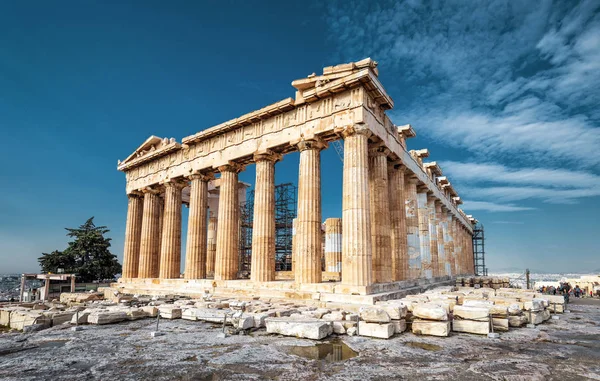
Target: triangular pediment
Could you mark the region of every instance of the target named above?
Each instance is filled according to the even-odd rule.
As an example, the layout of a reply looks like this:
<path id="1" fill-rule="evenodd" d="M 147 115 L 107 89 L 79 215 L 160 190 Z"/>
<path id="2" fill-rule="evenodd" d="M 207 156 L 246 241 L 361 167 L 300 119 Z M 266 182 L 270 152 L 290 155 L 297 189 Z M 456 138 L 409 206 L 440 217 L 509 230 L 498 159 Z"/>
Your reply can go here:
<path id="1" fill-rule="evenodd" d="M 118 161 L 118 169 L 123 170 L 139 164 L 150 158 L 157 157 L 180 147 L 180 144 L 173 138 L 162 138 L 152 135 L 130 155 L 123 161 Z"/>

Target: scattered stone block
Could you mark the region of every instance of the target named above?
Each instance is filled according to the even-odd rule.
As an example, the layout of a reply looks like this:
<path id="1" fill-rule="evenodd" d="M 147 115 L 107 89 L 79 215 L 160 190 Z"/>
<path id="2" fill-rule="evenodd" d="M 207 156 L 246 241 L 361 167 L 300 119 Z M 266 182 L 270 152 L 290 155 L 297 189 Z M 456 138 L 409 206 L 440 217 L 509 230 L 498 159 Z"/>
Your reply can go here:
<path id="1" fill-rule="evenodd" d="M 414 334 L 447 337 L 451 330 L 451 325 L 450 321 L 439 321 L 425 320 L 415 319 L 412 323 L 412 331 Z"/>
<path id="2" fill-rule="evenodd" d="M 459 318 L 462 320 L 472 320 L 489 322 L 489 309 L 486 307 L 457 306 L 456 306 L 453 312 L 454 319 Z"/>
<path id="3" fill-rule="evenodd" d="M 361 307 L 359 311 L 360 319 L 368 323 L 389 323 L 391 319 L 387 312 L 380 308 L 376 307 Z M 360 324 L 359 327 L 359 333 L 362 335 L 360 331 Z"/>
<path id="4" fill-rule="evenodd" d="M 146 313 L 150 317 L 156 317 L 158 314 L 158 308 L 154 306 L 144 306 L 139 308 Z"/>
<path id="5" fill-rule="evenodd" d="M 158 307 L 158 308 L 160 315 L 161 318 L 170 319 L 178 319 L 182 317 L 182 311 L 180 307 L 173 305 L 162 305 Z"/>
<path id="6" fill-rule="evenodd" d="M 492 319 L 494 331 L 498 331 L 505 332 L 509 330 L 509 321 L 507 317 L 503 318 L 498 318 L 494 317 Z"/>
<path id="7" fill-rule="evenodd" d="M 510 315 L 508 318 L 509 323 L 509 327 L 521 327 L 527 324 L 527 318 L 523 315 Z"/>
<path id="8" fill-rule="evenodd" d="M 366 336 L 370 337 L 387 339 L 392 336 L 395 332 L 395 326 L 391 323 L 385 323 L 381 324 L 377 323 L 372 323 L 365 321 L 360 321 L 358 324 L 358 332 L 360 336 Z"/>
<path id="9" fill-rule="evenodd" d="M 332 312 L 323 315 L 322 318 L 324 320 L 331 321 L 344 320 L 344 313 L 341 311 L 330 311 Z"/>
<path id="10" fill-rule="evenodd" d="M 102 310 L 95 312 L 91 313 L 88 317 L 88 324 L 95 324 L 99 325 L 116 323 L 119 322 L 124 321 L 128 319 L 127 315 L 125 311 L 113 311 Z"/>
<path id="11" fill-rule="evenodd" d="M 413 307 L 412 315 L 415 317 L 426 320 L 444 321 L 448 320 L 448 314 L 445 308 L 435 304 L 423 303 L 425 304 L 418 304 Z"/>
<path id="12" fill-rule="evenodd" d="M 346 334 L 350 336 L 355 336 L 357 333 L 357 327 L 354 327 L 350 328 L 346 330 Z"/>
<path id="13" fill-rule="evenodd" d="M 300 338 L 305 338 L 319 340 L 328 336 L 333 332 L 333 328 L 331 322 L 313 321 L 301 321 L 282 318 L 268 318 L 265 320 L 268 333 L 275 333 L 287 336 L 292 336 Z"/>
<path id="14" fill-rule="evenodd" d="M 395 331 L 395 333 L 398 334 L 403 332 L 406 331 L 407 326 L 405 318 L 400 320 L 393 320 L 390 322 L 394 325 Z"/>
<path id="15" fill-rule="evenodd" d="M 490 331 L 489 318 L 488 321 L 461 320 L 453 320 L 452 325 L 452 330 L 456 332 L 460 332 L 487 335 Z"/>
<path id="16" fill-rule="evenodd" d="M 333 332 L 337 334 L 344 334 L 346 333 L 346 329 L 342 321 L 333 321 L 332 324 Z"/>
<path id="17" fill-rule="evenodd" d="M 394 305 L 392 304 L 385 304 L 381 305 L 377 305 L 386 312 L 392 320 L 399 320 L 405 318 L 407 313 L 407 309 L 405 305 L 401 304 Z"/>

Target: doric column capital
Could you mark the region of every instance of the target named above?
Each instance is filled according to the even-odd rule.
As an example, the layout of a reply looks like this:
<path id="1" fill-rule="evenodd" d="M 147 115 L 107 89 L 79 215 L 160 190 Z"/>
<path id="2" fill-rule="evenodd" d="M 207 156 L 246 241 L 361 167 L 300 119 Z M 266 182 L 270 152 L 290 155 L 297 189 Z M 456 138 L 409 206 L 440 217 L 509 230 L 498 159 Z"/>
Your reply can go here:
<path id="1" fill-rule="evenodd" d="M 369 156 L 383 156 L 387 157 L 391 152 L 387 147 L 380 145 L 375 147 L 370 147 L 368 151 L 369 151 Z"/>
<path id="2" fill-rule="evenodd" d="M 182 178 L 175 178 L 173 179 L 169 179 L 162 182 L 162 186 L 163 185 L 167 188 L 173 188 L 182 189 L 188 186 L 188 182 Z"/>
<path id="3" fill-rule="evenodd" d="M 133 199 L 142 198 L 143 196 L 143 192 L 139 190 L 136 190 L 129 192 L 127 195 L 129 199 Z"/>
<path id="4" fill-rule="evenodd" d="M 365 125 L 367 124 L 353 124 L 355 125 L 347 126 L 342 128 L 336 129 L 337 131 L 335 132 L 339 133 L 345 138 L 352 135 L 357 134 L 365 135 L 365 136 L 369 137 L 372 135 L 372 131 Z"/>
<path id="5" fill-rule="evenodd" d="M 221 172 L 232 172 L 237 173 L 241 172 L 244 168 L 244 166 L 235 162 L 229 160 L 228 164 L 224 165 L 218 167 L 218 171 Z"/>
<path id="6" fill-rule="evenodd" d="M 297 147 L 300 152 L 307 150 L 319 150 L 319 151 L 325 148 L 327 148 L 327 143 L 321 139 L 317 137 L 313 137 L 308 139 L 303 138 L 298 142 L 296 144 Z"/>
<path id="7" fill-rule="evenodd" d="M 256 152 L 253 156 L 254 162 L 266 161 L 270 161 L 274 163 L 278 161 L 282 160 L 282 155 L 278 153 L 276 153 L 270 150 L 265 150 L 267 151 L 260 152 Z"/>
<path id="8" fill-rule="evenodd" d="M 143 194 L 147 194 L 145 193 L 158 195 L 162 192 L 161 191 L 160 187 L 156 186 L 147 186 L 149 187 L 145 187 L 140 190 Z"/>
<path id="9" fill-rule="evenodd" d="M 199 180 L 207 182 L 213 180 L 214 180 L 215 176 L 214 177 L 214 172 L 208 172 L 204 173 L 199 171 L 194 171 L 194 172 L 190 174 L 190 175 L 186 177 L 190 180 L 201 179 Z"/>

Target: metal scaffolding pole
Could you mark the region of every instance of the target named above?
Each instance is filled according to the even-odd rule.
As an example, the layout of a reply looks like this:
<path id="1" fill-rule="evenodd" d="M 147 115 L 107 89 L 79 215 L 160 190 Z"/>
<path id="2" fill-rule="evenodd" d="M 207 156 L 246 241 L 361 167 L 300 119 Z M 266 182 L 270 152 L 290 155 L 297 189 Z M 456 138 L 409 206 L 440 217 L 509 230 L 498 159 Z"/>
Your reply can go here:
<path id="1" fill-rule="evenodd" d="M 487 269 L 485 265 L 485 242 L 484 229 L 483 224 L 479 223 L 474 227 L 472 239 L 473 247 L 474 262 L 475 274 L 479 276 L 487 276 Z"/>

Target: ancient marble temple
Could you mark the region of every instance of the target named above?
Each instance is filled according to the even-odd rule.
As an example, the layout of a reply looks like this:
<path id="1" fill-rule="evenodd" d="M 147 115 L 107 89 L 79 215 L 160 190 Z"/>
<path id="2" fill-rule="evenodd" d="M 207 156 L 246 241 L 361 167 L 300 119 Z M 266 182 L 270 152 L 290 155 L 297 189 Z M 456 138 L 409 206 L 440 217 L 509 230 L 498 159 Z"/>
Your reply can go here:
<path id="1" fill-rule="evenodd" d="M 312 74 L 292 82 L 296 95 L 177 141 L 152 136 L 117 167 L 126 174 L 126 191 L 129 198 L 124 255 L 123 275 L 118 284 L 125 291 L 147 291 L 152 288 L 200 294 L 204 289 L 261 294 L 282 292 L 287 296 L 321 298 L 328 294 L 367 295 L 400 287 L 404 281 L 450 277 L 474 272 L 471 238 L 474 219 L 459 210 L 461 200 L 437 163 L 424 161 L 429 155 L 428 150 L 407 151 L 406 140 L 416 135 L 412 126 L 395 126 L 385 113 L 395 105 L 378 79 L 377 63 L 369 58 L 358 62 L 323 68 L 323 75 Z M 275 268 L 275 163 L 294 150 L 299 152 L 298 205 L 293 250 L 293 280 L 278 280 Z M 321 184 L 321 152 L 336 140 L 343 140 L 342 221 L 329 221 L 327 250 L 323 246 Z M 239 249 L 240 199 L 238 174 L 251 164 L 256 166 L 255 197 L 250 280 L 238 280 Z M 209 208 L 209 190 L 218 187 L 218 206 Z M 340 273 L 339 282 L 324 282 L 323 271 Z M 182 234 L 187 234 L 185 262 L 182 265 Z M 182 231 L 182 211 L 189 213 L 187 231 Z M 328 250 L 327 265 L 323 268 L 324 251 Z"/>

